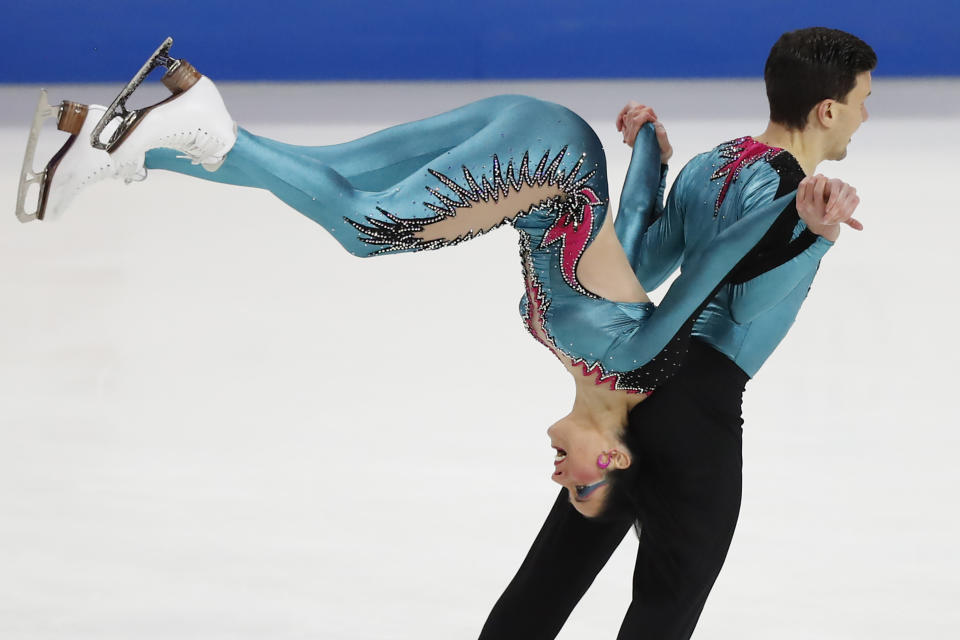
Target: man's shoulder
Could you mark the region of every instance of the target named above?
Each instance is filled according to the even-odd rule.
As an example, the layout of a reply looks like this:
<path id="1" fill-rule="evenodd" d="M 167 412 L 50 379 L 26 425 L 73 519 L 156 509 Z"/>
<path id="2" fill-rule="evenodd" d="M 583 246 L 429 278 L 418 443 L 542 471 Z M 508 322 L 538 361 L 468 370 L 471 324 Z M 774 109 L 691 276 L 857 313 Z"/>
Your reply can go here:
<path id="1" fill-rule="evenodd" d="M 755 189 L 774 190 L 777 197 L 795 189 L 804 176 L 803 172 L 793 155 L 784 149 L 767 145 L 756 140 L 750 136 L 742 136 L 725 141 L 708 150 L 694 156 L 682 170 L 690 181 L 704 185 L 711 183 L 718 187 L 714 209 L 719 210 L 731 190 Z"/>
<path id="2" fill-rule="evenodd" d="M 751 168 L 759 169 L 768 164 L 767 162 L 757 162 L 774 157 L 775 153 L 764 153 L 754 144 L 749 136 L 743 136 L 722 142 L 707 150 L 701 152 L 692 157 L 684 167 L 683 171 L 696 174 L 702 178 L 710 180 L 715 180 L 730 173 L 736 173 L 735 178 L 739 178 L 744 169 Z"/>

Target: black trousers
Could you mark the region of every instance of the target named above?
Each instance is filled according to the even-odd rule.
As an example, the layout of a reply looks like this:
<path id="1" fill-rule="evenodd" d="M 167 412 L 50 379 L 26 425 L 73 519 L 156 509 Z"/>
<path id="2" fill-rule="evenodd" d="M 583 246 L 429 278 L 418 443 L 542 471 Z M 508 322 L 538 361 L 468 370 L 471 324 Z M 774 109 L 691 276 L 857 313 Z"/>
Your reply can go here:
<path id="1" fill-rule="evenodd" d="M 633 580 L 633 597 L 617 639 L 680 640 L 690 638 L 709 593 L 725 559 L 738 517 L 741 499 L 742 441 L 741 399 L 748 376 L 728 358 L 698 340 L 693 339 L 688 358 L 681 370 L 630 413 L 630 428 L 641 430 L 644 446 L 633 454 L 633 464 L 642 465 L 644 480 L 640 489 L 642 527 Z M 562 490 L 518 572 L 492 610 L 481 633 L 480 640 L 553 639 L 628 530 L 631 523 L 598 523 L 582 517 L 570 506 Z"/>

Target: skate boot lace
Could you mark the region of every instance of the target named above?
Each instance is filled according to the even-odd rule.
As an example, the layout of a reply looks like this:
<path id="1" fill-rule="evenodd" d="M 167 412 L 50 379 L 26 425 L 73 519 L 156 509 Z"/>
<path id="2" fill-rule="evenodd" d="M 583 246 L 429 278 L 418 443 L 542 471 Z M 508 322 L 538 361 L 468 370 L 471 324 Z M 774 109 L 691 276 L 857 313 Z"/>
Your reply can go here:
<path id="1" fill-rule="evenodd" d="M 220 137 L 213 135 L 206 131 L 200 129 L 182 132 L 166 137 L 163 141 L 164 145 L 181 152 L 177 157 L 190 160 L 194 165 L 220 162 L 222 158 L 225 143 Z"/>
<path id="2" fill-rule="evenodd" d="M 128 185 L 134 182 L 141 182 L 146 180 L 148 171 L 145 165 L 144 167 L 132 168 L 128 169 L 126 176 L 121 173 L 124 183 Z M 131 174 L 130 171 L 134 171 Z"/>
<path id="3" fill-rule="evenodd" d="M 198 129 L 173 133 L 160 138 L 150 147 L 157 148 L 167 148 L 182 152 L 177 158 L 190 160 L 192 165 L 218 166 L 222 161 L 227 145 L 222 138 L 211 134 L 207 131 Z M 144 155 L 138 155 L 116 165 L 116 173 L 127 184 L 143 181 L 147 176 L 147 169 L 144 165 Z"/>

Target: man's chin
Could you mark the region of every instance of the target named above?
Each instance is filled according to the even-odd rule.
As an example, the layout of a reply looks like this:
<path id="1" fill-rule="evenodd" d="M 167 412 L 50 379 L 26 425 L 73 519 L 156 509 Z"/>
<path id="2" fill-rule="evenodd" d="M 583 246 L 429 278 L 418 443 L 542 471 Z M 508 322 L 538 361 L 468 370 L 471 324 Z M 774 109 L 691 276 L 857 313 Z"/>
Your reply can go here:
<path id="1" fill-rule="evenodd" d="M 836 152 L 830 157 L 827 159 L 837 161 L 843 160 L 847 155 L 847 149 L 845 146 L 844 148 Z"/>

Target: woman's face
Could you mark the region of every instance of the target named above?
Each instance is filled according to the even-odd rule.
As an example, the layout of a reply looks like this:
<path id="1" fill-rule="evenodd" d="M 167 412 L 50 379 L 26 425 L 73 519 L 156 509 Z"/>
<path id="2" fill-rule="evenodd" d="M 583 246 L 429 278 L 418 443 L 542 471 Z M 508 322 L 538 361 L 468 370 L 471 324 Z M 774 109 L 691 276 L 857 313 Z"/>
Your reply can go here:
<path id="1" fill-rule="evenodd" d="M 604 482 L 605 472 L 598 465 L 598 458 L 604 453 L 616 448 L 616 444 L 611 445 L 601 434 L 595 431 L 577 428 L 562 420 L 547 429 L 551 444 L 555 451 L 553 481 L 567 488 L 571 504 L 582 514 L 588 517 L 596 516 L 603 508 L 604 500 L 609 489 Z"/>

